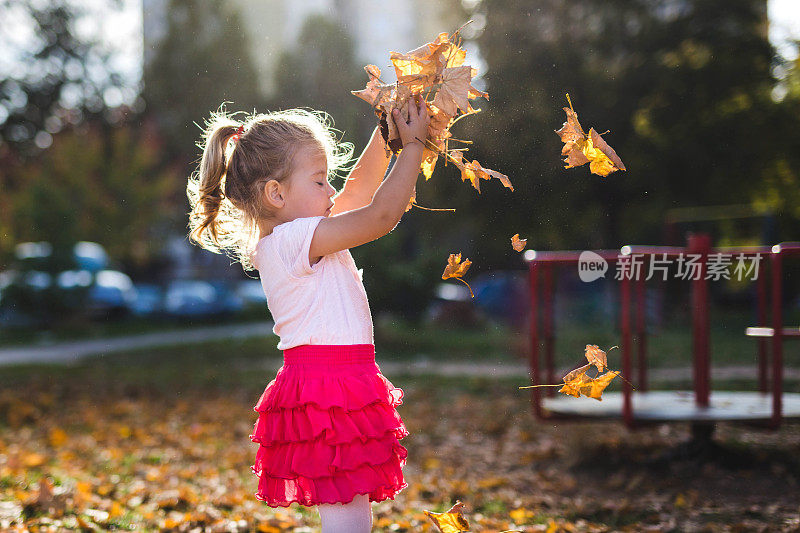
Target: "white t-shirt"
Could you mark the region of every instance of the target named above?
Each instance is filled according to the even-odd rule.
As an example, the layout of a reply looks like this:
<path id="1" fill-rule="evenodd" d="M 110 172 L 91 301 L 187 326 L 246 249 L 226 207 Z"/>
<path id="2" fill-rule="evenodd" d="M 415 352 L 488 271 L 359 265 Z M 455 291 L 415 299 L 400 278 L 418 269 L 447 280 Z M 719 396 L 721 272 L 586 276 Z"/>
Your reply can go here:
<path id="1" fill-rule="evenodd" d="M 324 256 L 313 266 L 309 264 L 309 248 L 315 229 L 324 216 L 297 218 L 276 226 L 271 233 L 258 241 L 252 256 L 254 265 L 258 270 L 268 306 L 275 323 L 273 330 L 279 337 L 278 349 L 283 350 L 305 344 L 328 345 L 373 344 L 373 325 L 367 297 L 359 271 L 348 249 Z"/>

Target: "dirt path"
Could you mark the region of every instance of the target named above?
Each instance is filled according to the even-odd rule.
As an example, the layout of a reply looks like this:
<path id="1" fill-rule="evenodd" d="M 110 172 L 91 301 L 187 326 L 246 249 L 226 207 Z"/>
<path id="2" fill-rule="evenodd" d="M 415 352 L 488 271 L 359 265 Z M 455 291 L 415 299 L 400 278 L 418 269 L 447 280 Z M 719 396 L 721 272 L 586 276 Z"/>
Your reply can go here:
<path id="1" fill-rule="evenodd" d="M 271 334 L 273 325 L 272 321 L 261 321 L 252 323 L 207 327 L 97 339 L 63 342 L 44 345 L 38 345 L 0 349 L 0 366 L 19 364 L 55 363 L 70 364 L 88 356 L 107 355 L 123 351 L 172 345 L 181 345 L 205 342 L 211 340 L 240 339 L 267 335 Z"/>
<path id="2" fill-rule="evenodd" d="M 200 343 L 212 340 L 239 339 L 269 335 L 274 325 L 270 320 L 243 324 L 216 326 L 107 338 L 0 349 L 0 367 L 18 364 L 40 364 L 47 363 L 70 364 L 90 356 L 104 356 L 123 351 L 172 345 Z M 433 374 L 448 376 L 527 377 L 529 373 L 528 365 L 522 362 L 508 363 L 485 363 L 421 358 L 415 361 L 377 361 L 382 371 L 388 375 L 407 374 L 416 375 Z M 757 374 L 757 367 L 753 365 L 712 367 L 712 379 L 743 379 L 754 378 Z M 649 378 L 656 381 L 684 381 L 692 379 L 692 369 L 688 367 L 652 369 L 648 374 Z M 800 379 L 800 368 L 784 368 L 784 379 Z M 273 358 L 262 362 L 264 368 L 276 370 L 282 363 L 281 359 Z M 556 375 L 563 375 L 571 369 L 559 369 Z"/>

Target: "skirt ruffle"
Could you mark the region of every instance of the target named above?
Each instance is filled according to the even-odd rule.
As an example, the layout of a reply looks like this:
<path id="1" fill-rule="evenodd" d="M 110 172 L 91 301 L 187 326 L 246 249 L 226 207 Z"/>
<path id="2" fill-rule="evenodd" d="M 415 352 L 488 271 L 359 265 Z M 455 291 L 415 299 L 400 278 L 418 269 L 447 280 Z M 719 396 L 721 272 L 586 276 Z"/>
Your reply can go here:
<path id="1" fill-rule="evenodd" d="M 250 438 L 259 445 L 252 471 L 260 478 L 256 498 L 273 507 L 290 505 L 295 502 L 307 506 L 329 503 L 348 503 L 358 494 L 368 494 L 371 502 L 392 499 L 406 486 L 401 469 L 406 463 L 407 451 L 398 441 L 409 434 L 395 407 L 402 404 L 403 392 L 382 375 L 374 360 L 374 348 L 371 344 L 345 346 L 302 346 L 284 351 L 284 364 L 266 388 L 254 408 L 259 414 Z"/>

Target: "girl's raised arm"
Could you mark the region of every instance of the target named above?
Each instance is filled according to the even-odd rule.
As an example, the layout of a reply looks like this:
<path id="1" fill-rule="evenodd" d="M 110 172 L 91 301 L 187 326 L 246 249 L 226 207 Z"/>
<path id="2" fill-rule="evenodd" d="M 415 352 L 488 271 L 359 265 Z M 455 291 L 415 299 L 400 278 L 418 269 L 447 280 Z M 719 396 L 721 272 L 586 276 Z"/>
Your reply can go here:
<path id="1" fill-rule="evenodd" d="M 414 105 L 409 105 L 409 118 L 408 123 L 402 120 L 399 111 L 395 110 L 391 118 L 395 121 L 403 146 L 390 173 L 377 189 L 369 204 L 363 207 L 321 220 L 316 229 L 310 245 L 309 254 L 310 264 L 314 264 L 319 257 L 366 243 L 377 239 L 390 232 L 397 224 L 404 213 L 409 201 L 420 170 L 424 140 L 427 136 L 428 125 L 430 120 L 424 101 L 417 95 Z"/>
<path id="2" fill-rule="evenodd" d="M 335 204 L 330 215 L 335 215 L 365 206 L 370 203 L 386 172 L 390 159 L 386 154 L 379 127 L 376 127 L 367 146 L 359 158 L 349 175 L 341 192 L 334 197 Z"/>

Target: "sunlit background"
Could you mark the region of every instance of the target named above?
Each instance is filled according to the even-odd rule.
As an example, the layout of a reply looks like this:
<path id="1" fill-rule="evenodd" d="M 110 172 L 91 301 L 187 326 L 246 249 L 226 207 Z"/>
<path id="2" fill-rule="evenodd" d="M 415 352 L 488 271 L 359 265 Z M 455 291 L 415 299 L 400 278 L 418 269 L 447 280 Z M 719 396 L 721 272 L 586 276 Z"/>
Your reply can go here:
<path id="1" fill-rule="evenodd" d="M 4 272 L 6 324 L 56 323 L 63 312 L 85 296 L 63 295 L 48 317 L 24 318 L 43 306 L 46 290 L 25 296 L 13 272 L 27 271 L 39 290 L 50 284 L 89 289 L 99 282 L 88 272 L 116 271 L 117 302 L 95 302 L 121 316 L 208 296 L 222 308 L 264 310 L 255 275 L 230 266 L 230 261 L 190 245 L 186 237 L 185 179 L 197 163 L 200 125 L 223 101 L 229 111 L 261 111 L 301 106 L 330 112 L 344 140 L 362 148 L 376 121 L 366 105 L 348 93 L 364 85 L 363 65 L 378 64 L 392 81 L 388 52 L 409 50 L 471 20 L 463 31 L 469 62 L 479 70 L 474 84 L 491 95 L 477 102 L 484 112 L 459 125 L 459 133 L 475 142 L 470 152 L 484 164 L 509 175 L 517 192 L 485 187 L 481 196 L 461 182 L 452 168 L 437 168 L 435 178 L 419 187 L 420 206 L 457 209 L 454 215 L 414 209 L 389 237 L 355 251 L 375 310 L 418 320 L 438 296 L 463 294 L 436 281 L 448 252 L 462 251 L 473 260 L 472 277 L 514 275 L 525 266 L 507 245 L 508 236 L 519 232 L 533 249 L 613 249 L 628 243 L 681 244 L 686 230 L 712 230 L 716 244 L 764 244 L 792 239 L 800 218 L 796 158 L 797 38 L 800 33 L 800 7 L 793 0 L 743 1 L 716 10 L 708 4 L 671 0 L 628 3 L 456 1 L 417 2 L 232 0 L 211 5 L 191 0 L 109 0 L 49 2 L 3 1 L 0 111 L 3 194 L 0 221 L 0 263 Z M 560 126 L 568 92 L 585 127 L 599 128 L 630 169 L 603 179 L 580 170 L 560 169 L 559 141 L 552 131 Z M 93 243 L 94 271 L 82 264 L 75 243 Z M 721 209 L 738 215 L 702 228 Z"/>
<path id="2" fill-rule="evenodd" d="M 376 351 L 383 371 L 406 391 L 410 487 L 394 501 L 375 506 L 376 528 L 395 531 L 434 531 L 421 510 L 445 510 L 458 498 L 470 504 L 476 531 L 606 531 L 649 526 L 654 531 L 721 531 L 798 530 L 800 519 L 794 494 L 800 475 L 796 454 L 800 433 L 791 425 L 771 434 L 721 423 L 717 435 L 730 454 L 712 453 L 701 466 L 685 458 L 688 424 L 665 424 L 629 433 L 620 423 L 570 426 L 534 420 L 528 392 L 531 347 L 548 345 L 556 371 L 575 369 L 588 342 L 606 348 L 622 344 L 621 286 L 612 276 L 584 283 L 573 266 L 543 272 L 538 294 L 543 303 L 540 337 L 531 343 L 529 262 L 549 251 L 630 251 L 641 245 L 685 247 L 690 235 L 707 234 L 713 247 L 752 246 L 768 255 L 776 243 L 800 240 L 800 1 L 792 0 L 0 0 L 0 527 L 24 530 L 103 529 L 205 531 L 312 531 L 319 519 L 308 509 L 271 510 L 252 499 L 252 406 L 282 361 L 258 274 L 188 242 L 186 182 L 199 161 L 201 127 L 215 109 L 246 113 L 303 107 L 329 112 L 343 140 L 361 152 L 377 123 L 372 109 L 349 92 L 365 87 L 367 63 L 380 66 L 388 83 L 395 79 L 388 53 L 408 51 L 462 26 L 467 63 L 478 69 L 474 85 L 490 95 L 471 101 L 481 112 L 454 125 L 453 135 L 470 141 L 468 157 L 509 176 L 514 192 L 494 180 L 482 182 L 480 194 L 440 160 L 431 180 L 418 182 L 416 202 L 427 209 L 412 208 L 390 235 L 352 250 L 373 311 Z M 707 283 L 713 390 L 764 391 L 767 379 L 757 370 L 768 341 L 745 334 L 747 327 L 767 325 L 757 294 L 769 294 L 788 331 L 800 322 L 800 261 L 785 259 L 780 291 L 766 292 L 777 277 L 765 256 L 759 279 L 718 279 Z M 646 347 L 652 390 L 689 391 L 693 386 L 697 302 L 686 280 L 636 284 L 637 346 Z M 595 128 L 616 151 L 628 169 L 601 178 L 584 167 L 564 169 L 559 136 L 568 95 L 584 129 Z M 800 392 L 796 352 L 787 338 L 783 382 L 786 397 Z M 450 253 L 472 260 L 464 284 L 440 278 Z M 528 240 L 523 253 L 510 247 L 514 233 Z M 609 367 L 619 368 L 621 350 L 609 351 Z M 664 453 L 669 467 L 659 470 L 651 455 Z"/>

